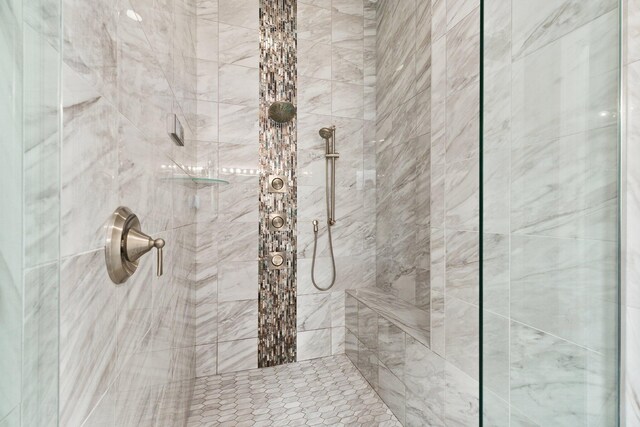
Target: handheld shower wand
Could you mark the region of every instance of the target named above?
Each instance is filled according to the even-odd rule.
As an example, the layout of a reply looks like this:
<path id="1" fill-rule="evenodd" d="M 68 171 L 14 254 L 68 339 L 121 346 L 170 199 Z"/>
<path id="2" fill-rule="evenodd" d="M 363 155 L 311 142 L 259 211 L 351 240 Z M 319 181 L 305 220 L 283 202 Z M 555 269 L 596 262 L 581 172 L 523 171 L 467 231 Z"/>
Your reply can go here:
<path id="1" fill-rule="evenodd" d="M 318 290 L 325 291 L 331 289 L 335 283 L 336 277 L 336 270 L 332 239 L 331 227 L 336 224 L 335 209 L 335 167 L 336 161 L 339 157 L 339 154 L 335 152 L 335 144 L 336 126 L 329 128 L 322 128 L 319 132 L 320 136 L 325 140 L 326 178 L 326 196 L 327 218 L 327 229 L 329 240 L 329 247 L 332 265 L 332 279 L 330 284 L 327 288 L 322 288 L 315 282 L 315 266 L 319 225 L 318 219 L 313 221 L 314 233 L 314 244 L 311 273 L 312 283 Z"/>

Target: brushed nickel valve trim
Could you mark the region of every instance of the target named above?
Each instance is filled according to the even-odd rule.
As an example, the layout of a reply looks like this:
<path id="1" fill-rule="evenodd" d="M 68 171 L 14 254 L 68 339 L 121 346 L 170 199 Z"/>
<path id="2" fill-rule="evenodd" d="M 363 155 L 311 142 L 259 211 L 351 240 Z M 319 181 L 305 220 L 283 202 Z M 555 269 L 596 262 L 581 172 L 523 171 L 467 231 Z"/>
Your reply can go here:
<path id="1" fill-rule="evenodd" d="M 269 230 L 272 231 L 282 231 L 284 228 L 286 224 L 286 214 L 284 213 L 275 213 L 269 215 Z"/>
<path id="2" fill-rule="evenodd" d="M 137 216 L 128 207 L 119 207 L 113 214 L 108 224 L 107 229 L 105 249 L 105 259 L 109 276 L 114 283 L 119 284 L 126 282 L 136 271 L 141 257 L 154 248 L 157 250 L 157 277 L 163 276 L 163 249 L 166 242 L 162 239 L 153 239 L 141 231 L 141 225 Z"/>
<path id="3" fill-rule="evenodd" d="M 268 189 L 269 193 L 287 193 L 287 179 L 285 176 L 275 175 L 270 175 L 268 181 Z"/>
<path id="4" fill-rule="evenodd" d="M 268 266 L 269 270 L 282 270 L 286 268 L 286 254 L 283 252 L 273 252 L 269 254 Z"/>

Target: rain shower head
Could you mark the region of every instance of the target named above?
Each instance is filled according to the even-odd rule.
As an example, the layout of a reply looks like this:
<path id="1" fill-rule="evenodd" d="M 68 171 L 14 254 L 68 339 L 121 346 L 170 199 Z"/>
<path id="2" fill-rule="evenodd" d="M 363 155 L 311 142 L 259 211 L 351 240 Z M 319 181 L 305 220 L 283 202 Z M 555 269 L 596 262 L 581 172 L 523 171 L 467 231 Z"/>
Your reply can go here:
<path id="1" fill-rule="evenodd" d="M 323 139 L 329 139 L 333 137 L 333 132 L 334 132 L 332 128 L 325 128 L 327 127 L 320 129 L 319 134 Z"/>

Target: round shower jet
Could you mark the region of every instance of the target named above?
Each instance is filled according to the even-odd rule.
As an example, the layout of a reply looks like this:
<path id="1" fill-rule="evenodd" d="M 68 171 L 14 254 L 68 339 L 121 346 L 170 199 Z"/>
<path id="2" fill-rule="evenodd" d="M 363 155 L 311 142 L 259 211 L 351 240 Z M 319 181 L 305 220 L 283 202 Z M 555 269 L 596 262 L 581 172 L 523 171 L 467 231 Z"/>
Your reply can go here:
<path id="1" fill-rule="evenodd" d="M 332 280 L 328 287 L 322 288 L 315 282 L 315 263 L 316 259 L 319 224 L 318 220 L 313 220 L 314 234 L 314 243 L 311 274 L 312 282 L 315 287 L 321 291 L 325 291 L 330 289 L 334 286 L 336 278 L 336 270 L 332 239 L 332 226 L 336 224 L 335 213 L 335 167 L 336 161 L 339 157 L 339 154 L 335 152 L 335 144 L 336 126 L 331 126 L 333 127 L 320 129 L 319 134 L 325 141 L 326 177 L 326 197 L 327 219 L 327 229 L 329 240 L 329 247 L 332 265 Z"/>

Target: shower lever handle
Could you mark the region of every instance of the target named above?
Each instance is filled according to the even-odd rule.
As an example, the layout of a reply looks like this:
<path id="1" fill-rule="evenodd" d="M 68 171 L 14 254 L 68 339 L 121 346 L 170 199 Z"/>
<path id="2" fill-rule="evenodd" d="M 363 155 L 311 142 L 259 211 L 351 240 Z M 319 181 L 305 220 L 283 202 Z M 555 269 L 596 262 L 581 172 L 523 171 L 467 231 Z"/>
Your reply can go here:
<path id="1" fill-rule="evenodd" d="M 137 228 L 131 228 L 127 233 L 124 242 L 124 254 L 128 261 L 135 262 L 145 254 L 154 248 L 157 248 L 157 276 L 159 277 L 163 275 L 163 249 L 165 245 L 164 239 L 154 239 L 147 235 Z"/>
<path id="2" fill-rule="evenodd" d="M 105 248 L 105 259 L 109 276 L 114 283 L 119 284 L 126 282 L 137 270 L 140 258 L 153 249 L 157 249 L 157 266 L 156 273 L 158 277 L 163 276 L 163 249 L 165 245 L 165 240 L 160 238 L 154 239 L 143 232 L 139 219 L 129 208 L 121 206 L 112 215 L 107 225 Z"/>

